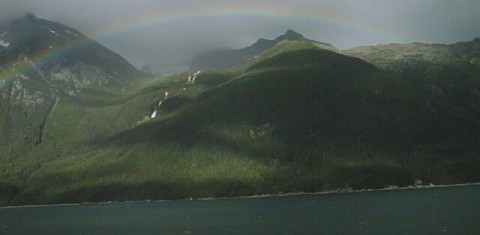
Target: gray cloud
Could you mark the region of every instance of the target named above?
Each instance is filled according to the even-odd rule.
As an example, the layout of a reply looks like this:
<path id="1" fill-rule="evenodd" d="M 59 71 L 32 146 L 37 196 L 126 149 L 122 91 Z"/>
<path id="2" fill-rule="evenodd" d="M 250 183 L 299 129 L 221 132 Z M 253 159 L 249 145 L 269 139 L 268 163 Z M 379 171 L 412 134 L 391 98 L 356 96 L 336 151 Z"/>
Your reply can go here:
<path id="1" fill-rule="evenodd" d="M 283 1 L 263 0 L 245 0 L 241 1 L 225 0 L 141 0 L 129 1 L 107 0 L 1 0 L 0 5 L 0 19 L 4 20 L 21 16 L 29 12 L 60 22 L 75 28 L 124 56 L 137 66 L 149 64 L 156 66 L 173 66 L 187 63 L 194 54 L 214 48 L 237 48 L 245 46 L 260 38 L 274 38 L 288 29 L 293 29 L 312 39 L 331 43 L 341 48 L 380 43 L 421 41 L 420 42 L 450 43 L 469 40 L 480 36 L 480 13 L 480 2 L 476 0 L 343 0 L 287 0 Z M 197 8 L 201 15 L 197 17 L 188 17 L 188 13 L 196 15 Z M 186 16 L 174 18 L 177 12 Z M 157 22 L 152 25 L 147 22 Z M 145 24 L 138 24 L 144 20 Z"/>

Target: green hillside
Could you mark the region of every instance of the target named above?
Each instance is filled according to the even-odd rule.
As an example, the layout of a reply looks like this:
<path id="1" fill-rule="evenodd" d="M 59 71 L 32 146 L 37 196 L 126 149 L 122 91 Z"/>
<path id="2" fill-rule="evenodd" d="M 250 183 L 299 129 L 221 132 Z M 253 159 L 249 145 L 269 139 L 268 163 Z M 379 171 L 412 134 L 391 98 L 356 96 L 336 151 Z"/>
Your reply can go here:
<path id="1" fill-rule="evenodd" d="M 123 91 L 110 89 L 111 94 L 101 89 L 88 89 L 79 99 L 60 102 L 45 125 L 49 139 L 21 157 L 3 158 L 0 167 L 1 204 L 17 204 L 125 200 L 167 199 L 232 196 L 287 192 L 309 192 L 342 189 L 382 188 L 391 185 L 404 186 L 422 183 L 444 184 L 479 181 L 480 96 L 479 69 L 473 65 L 467 66 L 462 63 L 450 63 L 443 66 L 439 76 L 421 78 L 423 74 L 418 72 L 414 78 L 400 72 L 384 71 L 359 59 L 320 49 L 311 43 L 301 42 L 283 42 L 260 55 L 258 59 L 243 67 L 227 70 L 203 71 L 196 77 L 195 83 L 188 83 L 189 73 L 143 80 Z M 159 101 L 163 101 L 155 118 L 149 118 Z"/>

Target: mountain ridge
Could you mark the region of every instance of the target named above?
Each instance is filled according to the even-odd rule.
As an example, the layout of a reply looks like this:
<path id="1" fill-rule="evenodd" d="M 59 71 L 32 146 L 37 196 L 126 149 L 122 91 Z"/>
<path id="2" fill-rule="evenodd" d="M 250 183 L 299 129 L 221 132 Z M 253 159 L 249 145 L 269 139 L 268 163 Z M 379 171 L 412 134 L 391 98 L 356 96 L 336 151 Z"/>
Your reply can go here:
<path id="1" fill-rule="evenodd" d="M 476 58 L 476 41 L 440 46 L 417 44 L 399 46 L 362 48 L 366 50 L 342 51 L 319 47 L 317 42 L 308 40 L 293 31 L 287 31 L 285 35 L 272 40 L 260 39 L 254 48 L 273 45 L 247 63 L 234 68 L 186 72 L 165 76 L 120 78 L 98 66 L 106 63 L 101 49 L 82 51 L 88 54 L 52 61 L 41 67 L 28 52 L 1 68 L 5 82 L 0 89 L 0 205 L 11 205 L 220 197 L 292 192 L 308 192 L 400 186 L 478 182 L 480 161 L 480 67 L 471 61 Z M 47 28 L 41 30 L 44 42 L 27 44 L 24 48 L 35 51 L 58 37 Z M 61 92 L 63 88 L 76 87 L 73 81 L 83 77 L 105 82 L 87 84 L 73 93 Z M 15 49 L 13 41 L 0 55 L 6 51 Z M 68 38 L 76 36 L 63 31 Z M 384 61 L 390 63 L 385 67 L 381 66 Z M 2 45 L 10 43 L 6 37 Z M 440 63 L 432 63 L 437 56 Z"/>
<path id="2" fill-rule="evenodd" d="M 149 198 L 173 199 L 177 198 L 220 197 L 282 192 L 312 192 L 336 189 L 384 188 L 389 185 L 404 186 L 426 183 L 440 184 L 478 181 L 478 164 L 479 110 L 475 108 L 480 102 L 480 97 L 476 93 L 480 85 L 474 74 L 467 77 L 454 76 L 446 80 L 416 80 L 399 72 L 380 69 L 362 60 L 311 46 L 307 48 L 299 42 L 284 42 L 267 52 L 267 56 L 246 67 L 223 71 L 201 71 L 194 84 L 186 85 L 185 81 L 190 73 L 179 74 L 164 84 L 155 87 L 157 94 L 169 90 L 169 99 L 188 101 L 170 110 L 159 108 L 158 116 L 117 134 L 83 158 L 92 163 L 112 155 L 119 155 L 120 160 L 114 162 L 126 171 L 116 173 L 128 175 L 129 182 L 147 178 L 148 189 L 133 186 L 120 180 L 112 179 L 107 184 L 109 189 L 102 189 L 102 183 L 93 183 L 81 189 L 87 194 L 78 195 L 66 192 L 58 197 L 76 201 L 101 201 L 112 197 L 118 200 Z M 45 184 L 47 170 L 38 174 L 36 181 Z M 106 163 L 93 172 L 100 177 L 104 175 L 102 171 L 110 165 Z M 198 89 L 206 89 L 195 97 L 187 96 L 188 92 Z M 87 174 L 82 170 L 77 170 L 78 177 Z M 66 163 L 58 163 L 60 169 Z M 123 196 L 114 196 L 121 191 Z M 68 181 L 76 184 L 73 178 Z"/>
<path id="3" fill-rule="evenodd" d="M 262 53 L 283 41 L 298 41 L 311 42 L 316 44 L 323 49 L 336 50 L 333 46 L 327 43 L 319 42 L 305 38 L 304 36 L 292 30 L 287 30 L 284 34 L 279 36 L 272 40 L 264 39 L 263 38 L 259 39 L 253 44 L 244 48 L 238 49 L 223 50 L 213 51 L 197 55 L 192 59 L 191 66 L 191 70 L 208 69 L 217 69 L 243 65 L 257 58 Z"/>
<path id="4" fill-rule="evenodd" d="M 352 56 L 358 57 L 379 67 L 385 69 L 400 71 L 407 71 L 411 69 L 417 68 L 421 65 L 426 68 L 437 65 L 448 64 L 457 61 L 463 61 L 463 63 L 469 63 L 474 65 L 478 65 L 480 60 L 480 41 L 478 37 L 472 40 L 465 42 L 459 42 L 451 44 L 444 44 L 410 43 L 403 44 L 397 43 L 376 45 L 374 46 L 362 46 L 340 51 L 341 53 Z"/>

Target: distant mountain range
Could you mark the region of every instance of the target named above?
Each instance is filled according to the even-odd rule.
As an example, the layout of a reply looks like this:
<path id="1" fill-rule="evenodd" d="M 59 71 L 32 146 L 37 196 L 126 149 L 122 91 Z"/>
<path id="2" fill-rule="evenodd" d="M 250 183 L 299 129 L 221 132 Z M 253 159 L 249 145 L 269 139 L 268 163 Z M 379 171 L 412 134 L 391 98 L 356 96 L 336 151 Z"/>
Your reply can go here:
<path id="1" fill-rule="evenodd" d="M 308 192 L 432 184 L 480 182 L 480 88 L 479 39 L 449 45 L 412 43 L 361 47 L 340 51 L 329 44 L 316 42 L 291 31 L 273 40 L 260 39 L 250 47 L 196 56 L 192 65 L 196 72 L 183 72 L 166 76 L 144 76 L 119 55 L 66 26 L 30 15 L 25 18 L 0 24 L 0 205 L 8 205 L 111 201 L 200 198 L 293 192 Z"/>
<path id="2" fill-rule="evenodd" d="M 412 43 L 406 44 L 394 44 L 371 46 L 365 46 L 349 49 L 342 52 L 347 55 L 358 57 L 379 67 L 385 69 L 400 71 L 416 70 L 420 68 L 440 66 L 459 62 L 463 63 L 465 62 L 478 66 L 480 63 L 480 37 L 468 42 L 459 42 L 451 45 L 439 44 Z"/>
<path id="3" fill-rule="evenodd" d="M 208 69 L 218 69 L 244 65 L 257 58 L 260 54 L 273 47 L 279 43 L 285 41 L 299 41 L 310 42 L 315 44 L 322 48 L 330 50 L 337 50 L 333 46 L 327 43 L 319 42 L 305 38 L 304 36 L 292 30 L 287 30 L 286 33 L 272 40 L 264 39 L 260 39 L 255 43 L 250 46 L 241 49 L 217 50 L 197 55 L 192 59 L 191 66 L 191 70 Z"/>

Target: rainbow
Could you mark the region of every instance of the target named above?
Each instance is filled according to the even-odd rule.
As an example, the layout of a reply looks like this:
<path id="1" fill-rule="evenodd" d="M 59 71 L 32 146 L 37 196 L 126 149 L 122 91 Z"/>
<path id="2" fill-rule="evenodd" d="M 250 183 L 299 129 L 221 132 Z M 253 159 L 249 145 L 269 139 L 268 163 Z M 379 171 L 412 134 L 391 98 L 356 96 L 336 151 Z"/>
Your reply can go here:
<path id="1" fill-rule="evenodd" d="M 0 81 L 8 80 L 16 76 L 20 76 L 22 74 L 26 75 L 28 73 L 34 68 L 42 67 L 54 60 L 63 56 L 68 56 L 68 54 L 73 53 L 78 50 L 80 50 L 85 46 L 89 45 L 92 41 L 86 37 L 82 35 L 78 34 L 75 38 L 71 40 L 67 40 L 53 48 L 48 48 L 35 54 L 28 57 L 21 57 L 11 62 L 7 65 L 3 67 L 0 67 Z"/>
<path id="2" fill-rule="evenodd" d="M 378 25 L 370 24 L 360 23 L 346 16 L 342 16 L 335 12 L 328 11 L 317 6 L 313 6 L 309 8 L 278 4 L 276 6 L 264 3 L 246 4 L 238 3 L 240 4 L 224 4 L 220 6 L 210 5 L 196 5 L 172 11 L 167 10 L 160 12 L 154 9 L 147 12 L 140 17 L 117 22 L 108 26 L 109 30 L 104 30 L 89 36 L 92 38 L 101 41 L 106 41 L 112 38 L 116 38 L 138 32 L 154 29 L 173 27 L 191 22 L 206 20 L 243 19 L 255 18 L 262 19 L 285 20 L 283 19 L 305 22 L 311 24 L 327 24 L 342 28 L 366 33 L 383 37 L 385 32 Z M 56 58 L 80 49 L 89 43 L 89 39 L 81 35 L 76 40 L 60 45 L 53 49 L 44 51 L 34 56 L 31 60 L 37 65 L 42 65 Z M 15 61 L 10 68 L 0 68 L 0 80 L 5 80 L 32 67 L 23 61 Z"/>
<path id="3" fill-rule="evenodd" d="M 142 15 L 142 16 L 132 20 L 119 22 L 110 25 L 110 30 L 100 32 L 92 36 L 98 39 L 103 39 L 146 30 L 178 25 L 190 22 L 200 21 L 206 19 L 217 19 L 219 20 L 231 18 L 245 19 L 250 18 L 261 18 L 297 20 L 303 22 L 314 24 L 320 23 L 327 24 L 342 28 L 363 32 L 381 37 L 386 37 L 386 31 L 378 25 L 362 23 L 347 16 L 340 15 L 335 12 L 329 11 L 316 7 L 306 8 L 304 7 L 300 8 L 296 6 L 283 6 L 279 3 L 276 7 L 269 4 L 257 3 L 252 5 L 232 4 L 228 5 L 216 6 L 209 5 L 205 6 L 194 6 L 187 9 L 182 9 L 169 12 L 160 12 L 152 11 Z"/>

